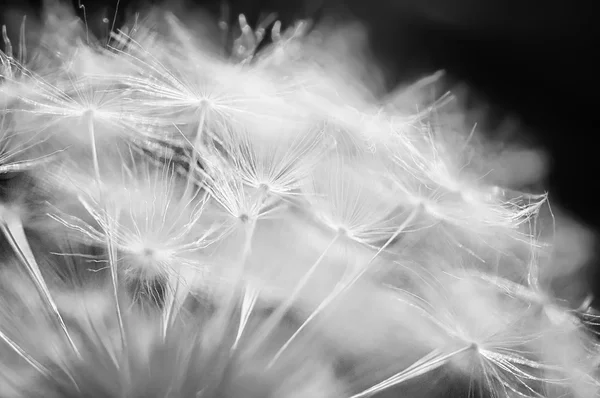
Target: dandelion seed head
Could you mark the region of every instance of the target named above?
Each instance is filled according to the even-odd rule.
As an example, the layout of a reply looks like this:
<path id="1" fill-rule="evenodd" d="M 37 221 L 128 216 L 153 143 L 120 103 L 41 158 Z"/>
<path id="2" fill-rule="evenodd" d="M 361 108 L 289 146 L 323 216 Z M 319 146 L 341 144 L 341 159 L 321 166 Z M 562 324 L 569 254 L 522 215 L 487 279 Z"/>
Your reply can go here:
<path id="1" fill-rule="evenodd" d="M 527 194 L 509 190 L 507 176 L 490 171 L 503 161 L 488 162 L 476 149 L 487 144 L 474 129 L 466 128 L 454 94 L 428 95 L 442 77 L 440 73 L 383 96 L 380 70 L 371 64 L 365 29 L 348 24 L 340 30 L 303 20 L 286 29 L 270 15 L 253 27 L 245 16 L 228 16 L 225 1 L 220 29 L 232 55 L 216 55 L 210 39 L 167 12 L 153 11 L 147 19 L 139 16 L 105 40 L 94 38 L 89 29 L 62 6 L 47 15 L 48 22 L 37 34 L 44 48 L 18 52 L 14 40 L 0 56 L 0 174 L 12 177 L 1 183 L 0 227 L 3 256 L 0 279 L 0 390 L 8 395 L 62 397 L 97 396 L 259 397 L 316 398 L 435 395 L 434 390 L 468 382 L 468 395 L 501 398 L 588 398 L 600 390 L 597 371 L 599 350 L 590 330 L 598 316 L 563 300 L 552 290 L 559 275 L 571 282 L 584 256 L 571 259 L 553 256 L 543 211 L 551 212 L 547 194 Z M 39 201 L 54 229 L 43 229 L 29 221 Z M 61 147 L 61 157 L 47 149 Z M 264 40 L 270 28 L 272 44 Z M 235 27 L 225 21 L 237 17 Z"/>

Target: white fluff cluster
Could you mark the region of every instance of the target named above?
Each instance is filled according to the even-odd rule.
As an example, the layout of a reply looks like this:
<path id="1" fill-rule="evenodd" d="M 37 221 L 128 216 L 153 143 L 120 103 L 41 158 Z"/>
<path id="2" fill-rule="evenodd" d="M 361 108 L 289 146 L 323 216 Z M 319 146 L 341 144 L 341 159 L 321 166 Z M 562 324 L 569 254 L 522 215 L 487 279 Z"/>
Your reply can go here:
<path id="1" fill-rule="evenodd" d="M 33 53 L 9 44 L 0 56 L 0 226 L 3 233 L 0 284 L 0 397 L 146 397 L 317 398 L 402 397 L 588 398 L 599 395 L 598 348 L 590 326 L 596 319 L 585 306 L 575 311 L 553 297 L 545 265 L 549 250 L 538 217 L 547 204 L 545 195 L 520 194 L 494 185 L 486 177 L 488 162 L 474 150 L 474 135 L 457 133 L 452 118 L 450 94 L 427 102 L 428 78 L 379 103 L 371 97 L 356 56 L 333 33 L 305 34 L 303 23 L 282 32 L 277 22 L 272 30 L 272 44 L 257 52 L 266 34 L 264 25 L 252 30 L 242 16 L 232 61 L 216 54 L 199 37 L 167 13 L 155 25 L 137 20 L 104 43 L 91 38 L 80 22 L 53 13 L 40 34 L 41 46 Z"/>

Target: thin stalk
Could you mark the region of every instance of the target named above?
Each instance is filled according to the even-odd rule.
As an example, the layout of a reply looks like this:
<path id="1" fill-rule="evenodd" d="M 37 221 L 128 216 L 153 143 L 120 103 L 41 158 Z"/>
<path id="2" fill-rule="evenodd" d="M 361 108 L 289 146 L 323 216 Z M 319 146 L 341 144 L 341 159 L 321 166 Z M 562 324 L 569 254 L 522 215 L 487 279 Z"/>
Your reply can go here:
<path id="1" fill-rule="evenodd" d="M 165 311 L 163 315 L 163 339 L 166 339 L 168 331 L 182 307 L 185 299 L 189 293 L 189 289 L 184 286 L 185 282 L 182 280 L 184 279 L 179 273 L 171 278 L 172 282 L 169 291 L 168 289 L 165 305 Z"/>
<path id="2" fill-rule="evenodd" d="M 440 355 L 438 352 L 440 350 L 435 350 L 406 369 L 367 389 L 357 394 L 351 396 L 350 398 L 366 398 L 380 393 L 388 389 L 432 371 L 447 364 L 452 358 L 465 352 L 475 349 L 476 346 L 472 345 L 472 344 L 449 353 Z"/>
<path id="3" fill-rule="evenodd" d="M 236 350 L 241 340 L 243 334 L 246 328 L 249 321 L 250 317 L 253 312 L 261 292 L 260 289 L 247 285 L 245 288 L 245 292 L 243 297 L 242 302 L 239 321 L 238 328 L 235 339 L 230 350 L 234 351 Z"/>
<path id="4" fill-rule="evenodd" d="M 190 162 L 189 169 L 187 177 L 186 186 L 183 196 L 183 199 L 186 200 L 190 190 L 194 184 L 193 179 L 193 170 L 197 167 L 197 163 L 199 159 L 199 149 L 201 146 L 204 130 L 205 125 L 206 115 L 205 105 L 203 103 L 200 111 L 200 115 L 195 137 L 193 143 L 192 154 Z"/>
<path id="5" fill-rule="evenodd" d="M 203 103 L 200 112 L 200 116 L 194 140 L 192 144 L 192 155 L 187 175 L 185 188 L 181 198 L 182 203 L 187 203 L 194 199 L 195 194 L 191 193 L 194 185 L 193 171 L 197 165 L 200 146 L 204 130 L 206 113 Z M 181 277 L 178 275 L 174 277 L 175 281 L 173 290 L 168 293 L 166 307 L 167 309 L 164 317 L 163 332 L 163 338 L 166 338 L 168 329 L 179 311 L 183 302 L 189 291 L 182 286 Z"/>
<path id="6" fill-rule="evenodd" d="M 246 269 L 246 264 L 251 252 L 252 243 L 258 218 L 262 215 L 261 211 L 264 204 L 269 196 L 269 190 L 261 188 L 257 197 L 258 213 L 249 218 L 245 221 L 247 228 L 246 233 L 246 237 L 241 255 L 240 262 L 238 269 L 238 274 L 234 279 L 236 282 L 232 290 L 229 320 L 234 313 L 236 306 L 235 300 L 238 291 L 244 289 L 245 292 L 242 298 L 240 317 L 235 341 L 231 349 L 231 353 L 237 349 L 237 345 L 247 325 L 249 319 L 256 305 L 257 300 L 261 292 L 248 287 L 245 283 L 244 276 Z"/>
<path id="7" fill-rule="evenodd" d="M 324 300 L 317 308 L 299 327 L 277 352 L 269 363 L 268 368 L 272 367 L 276 361 L 280 358 L 283 353 L 300 334 L 321 312 L 327 308 L 344 293 L 346 292 L 368 271 L 369 267 L 373 262 L 397 237 L 401 233 L 407 228 L 422 211 L 422 206 L 416 206 L 409 215 L 396 230 L 395 232 L 381 248 L 376 252 L 365 266 L 359 268 L 355 275 L 341 288 L 336 289 L 333 293 L 324 299 Z"/>
<path id="8" fill-rule="evenodd" d="M 71 336 L 65 323 L 46 283 L 26 237 L 20 218 L 10 211 L 3 210 L 0 220 L 0 228 L 20 261 L 25 266 L 35 285 L 41 297 L 45 300 L 54 316 L 60 328 L 67 339 L 69 344 L 77 356 L 81 359 L 81 355 L 74 341 Z"/>
<path id="9" fill-rule="evenodd" d="M 38 372 L 43 376 L 49 380 L 53 380 L 59 383 L 59 380 L 53 375 L 52 371 L 39 362 L 25 351 L 23 348 L 0 330 L 0 340 L 10 347 L 11 349 L 34 369 Z M 71 374 L 67 368 L 61 366 L 61 368 L 73 384 L 77 391 L 82 392 Z"/>
<path id="10" fill-rule="evenodd" d="M 255 333 L 255 336 L 259 339 L 247 349 L 247 354 L 250 355 L 254 353 L 265 342 L 276 327 L 280 323 L 297 299 L 301 291 L 307 284 L 321 264 L 323 260 L 337 241 L 345 235 L 342 231 L 338 231 L 322 253 L 312 265 L 296 286 L 290 295 L 288 295 L 286 300 L 274 311 Z"/>
<path id="11" fill-rule="evenodd" d="M 115 246 L 109 233 L 105 233 L 107 247 L 108 251 L 110 272 L 113 291 L 112 291 L 115 302 L 115 307 L 119 328 L 123 352 L 126 352 L 127 346 L 126 336 L 122 313 L 119 301 L 119 284 L 117 265 L 117 255 Z M 101 203 L 105 204 L 104 214 L 107 227 L 111 228 L 111 221 L 108 215 L 108 209 L 104 200 L 104 195 L 101 183 L 101 176 L 98 157 L 96 142 L 94 123 L 93 114 L 87 115 L 88 121 L 88 131 L 91 140 L 92 158 L 98 192 L 99 198 Z"/>
<path id="12" fill-rule="evenodd" d="M 227 320 L 231 319 L 236 307 L 236 300 L 237 292 L 243 287 L 244 281 L 244 276 L 246 269 L 246 264 L 251 252 L 252 242 L 254 235 L 256 224 L 256 218 L 251 218 L 246 223 L 245 239 L 236 274 L 234 276 L 234 280 L 235 282 L 230 296 L 226 300 L 225 313 L 225 317 Z"/>
<path id="13" fill-rule="evenodd" d="M 225 304 L 219 317 L 215 319 L 217 330 L 223 331 L 222 337 L 218 345 L 215 350 L 215 360 L 213 361 L 216 377 L 212 379 L 210 385 L 206 387 L 211 391 L 217 389 L 227 375 L 229 370 L 231 357 L 235 348 L 234 344 L 230 344 L 229 336 L 227 332 L 230 328 L 228 327 L 234 315 L 237 303 L 237 293 L 243 285 L 246 261 L 250 254 L 251 250 L 251 245 L 254 234 L 256 222 L 256 218 L 251 218 L 246 222 L 245 239 L 235 280 L 234 286 L 231 293 L 224 300 Z M 239 325 L 235 340 L 239 340 L 243 332 L 243 325 Z"/>
<path id="14" fill-rule="evenodd" d="M 36 360 L 30 355 L 21 347 L 15 342 L 6 335 L 0 330 L 0 340 L 4 342 L 7 345 L 18 355 L 37 371 L 45 377 L 49 379 L 54 379 L 52 376 L 52 372 Z"/>

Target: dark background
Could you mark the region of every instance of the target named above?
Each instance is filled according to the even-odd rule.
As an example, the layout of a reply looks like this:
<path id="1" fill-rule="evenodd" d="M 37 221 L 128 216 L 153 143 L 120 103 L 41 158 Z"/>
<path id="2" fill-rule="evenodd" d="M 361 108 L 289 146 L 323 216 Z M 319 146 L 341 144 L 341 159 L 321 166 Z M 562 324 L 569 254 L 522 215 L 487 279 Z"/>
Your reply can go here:
<path id="1" fill-rule="evenodd" d="M 597 70 L 595 60 L 597 49 L 595 37 L 598 33 L 591 5 L 579 0 L 566 1 L 550 0 L 324 0 L 230 0 L 233 15 L 243 12 L 253 21 L 261 11 L 277 11 L 285 23 L 305 16 L 320 17 L 335 16 L 359 18 L 369 29 L 372 50 L 377 60 L 384 65 L 389 90 L 399 83 L 441 68 L 446 69 L 452 79 L 468 83 L 489 105 L 488 121 L 492 123 L 514 114 L 523 124 L 524 138 L 546 148 L 551 156 L 551 170 L 546 183 L 553 201 L 569 211 L 582 222 L 594 228 L 600 228 L 600 206 L 597 192 L 600 152 L 596 143 L 599 108 L 596 86 Z M 117 0 L 82 0 L 86 8 L 88 23 L 93 30 L 107 29 L 102 18 L 113 19 Z M 40 3 L 33 1 L 11 1 L 3 3 L 2 11 L 14 10 L 34 16 L 39 13 Z M 219 1 L 179 1 L 167 1 L 169 7 L 182 10 L 194 5 L 205 7 L 216 15 L 219 9 Z M 116 27 L 134 10 L 151 2 L 121 0 L 117 16 Z M 13 32 L 19 23 L 18 14 L 2 12 L 2 17 Z"/>

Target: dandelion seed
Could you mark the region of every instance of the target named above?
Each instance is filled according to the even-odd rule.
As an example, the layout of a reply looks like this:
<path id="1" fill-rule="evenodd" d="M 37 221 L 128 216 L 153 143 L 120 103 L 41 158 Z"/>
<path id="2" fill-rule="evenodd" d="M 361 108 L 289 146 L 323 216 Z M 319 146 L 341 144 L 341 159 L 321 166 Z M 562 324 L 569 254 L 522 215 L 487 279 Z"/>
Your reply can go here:
<path id="1" fill-rule="evenodd" d="M 389 245 L 396 238 L 412 223 L 422 210 L 417 206 L 396 229 L 396 230 L 382 246 L 377 251 L 370 259 L 367 264 L 352 271 L 349 276 L 347 281 L 343 281 L 342 287 L 337 287 L 331 294 L 326 297 L 323 301 L 302 324 L 292 336 L 279 350 L 274 356 L 269 365 L 269 367 L 273 365 L 290 345 L 310 323 L 320 314 L 338 300 L 354 286 L 363 276 L 369 269 L 369 267 L 374 261 Z"/>
<path id="2" fill-rule="evenodd" d="M 254 189 L 266 189 L 271 195 L 283 196 L 292 195 L 300 189 L 312 172 L 317 163 L 330 148 L 321 129 L 314 129 L 307 131 L 289 126 L 287 132 L 284 126 L 279 130 L 269 128 L 267 133 L 254 133 L 247 130 L 234 136 L 234 143 L 229 151 L 235 168 L 243 182 Z"/>
<path id="3" fill-rule="evenodd" d="M 543 205 L 547 202 L 547 195 L 522 194 L 508 199 L 499 193 L 499 188 L 487 188 L 476 182 L 466 183 L 450 172 L 443 160 L 433 161 L 413 156 L 408 156 L 407 151 L 413 151 L 401 141 L 391 148 L 400 147 L 396 154 L 385 160 L 389 173 L 390 182 L 400 191 L 407 206 L 422 205 L 431 226 L 438 225 L 450 240 L 457 242 L 456 237 L 462 235 L 473 241 L 478 241 L 489 247 L 495 248 L 499 251 L 508 238 L 523 242 L 530 246 L 531 238 L 521 229 L 530 221 L 534 221 Z"/>
<path id="4" fill-rule="evenodd" d="M 241 75 L 237 69 L 211 58 L 195 48 L 188 48 L 187 53 L 181 52 L 173 53 L 172 46 L 166 43 L 160 43 L 158 48 L 147 48 L 129 37 L 129 43 L 125 50 L 118 50 L 125 57 L 129 57 L 132 63 L 139 66 L 139 76 L 131 75 L 125 78 L 136 94 L 135 99 L 145 105 L 138 110 L 148 119 L 164 127 L 179 125 L 195 151 L 199 150 L 203 140 L 224 139 L 221 135 L 222 130 L 243 128 L 250 124 L 263 124 L 269 121 L 286 120 L 268 109 L 273 99 L 267 94 L 269 85 L 267 80 L 255 81 L 258 77 L 251 74 Z M 176 134 L 167 137 L 174 142 L 180 141 L 180 137 Z M 170 54 L 159 60 L 152 54 Z M 190 35 L 182 30 L 181 35 Z M 187 126 L 195 126 L 191 131 Z"/>
<path id="5" fill-rule="evenodd" d="M 539 328 L 545 331 L 540 341 L 543 346 L 548 339 L 560 339 L 562 348 L 564 354 L 553 356 L 543 355 L 544 350 L 539 350 L 541 356 L 548 362 L 553 363 L 553 367 L 548 367 L 547 371 L 565 379 L 563 383 L 558 384 L 576 388 L 577 384 L 584 390 L 593 386 L 594 380 L 584 375 L 589 374 L 589 369 L 593 366 L 590 361 L 584 360 L 586 354 L 582 353 L 591 351 L 587 342 L 589 338 L 586 334 L 585 325 L 576 315 L 574 311 L 570 309 L 564 304 L 553 298 L 538 285 L 536 276 L 538 265 L 534 263 L 530 266 L 529 275 L 530 285 L 521 284 L 498 276 L 492 276 L 470 271 L 469 274 L 484 281 L 508 296 L 516 300 L 521 300 L 540 311 L 538 316 Z M 582 380 L 575 382 L 578 373 L 583 375 Z"/>
<path id="6" fill-rule="evenodd" d="M 221 239 L 224 233 L 220 224 L 205 225 L 202 219 L 206 207 L 208 196 L 198 193 L 185 196 L 173 163 L 157 167 L 143 163 L 139 165 L 134 162 L 132 167 L 123 166 L 122 177 L 116 180 L 118 192 L 113 189 L 100 196 L 95 188 L 80 197 L 81 203 L 100 227 L 96 228 L 75 217 L 66 215 L 52 216 L 67 227 L 80 231 L 90 242 L 103 247 L 107 239 L 114 244 L 118 255 L 118 263 L 124 267 L 125 275 L 135 280 L 140 279 L 145 283 L 163 277 L 169 281 L 169 296 L 165 311 L 169 320 L 176 314 L 183 299 L 203 269 L 200 256 L 202 250 Z M 104 205 L 101 200 L 109 202 Z"/>
<path id="7" fill-rule="evenodd" d="M 354 285 L 367 271 L 376 258 L 402 233 L 414 223 L 421 210 L 418 206 L 409 212 L 398 215 L 397 206 L 391 199 L 393 192 L 382 190 L 378 192 L 364 190 L 364 185 L 369 180 L 357 178 L 357 171 L 347 167 L 341 157 L 321 170 L 316 171 L 312 183 L 313 196 L 309 195 L 309 200 L 316 201 L 314 206 L 321 220 L 337 233 L 323 254 L 313 265 L 299 283 L 285 307 L 290 305 L 320 264 L 328 250 L 340 239 L 347 239 L 363 245 L 375 248 L 376 252 L 365 265 L 349 272 L 348 280 L 342 282 L 342 287 L 337 287 L 304 322 L 273 358 L 269 366 L 273 364 L 308 324 L 320 313 L 338 299 Z M 386 242 L 382 246 L 377 246 L 382 240 Z M 389 195 L 386 201 L 385 194 Z"/>
<path id="8" fill-rule="evenodd" d="M 471 279 L 454 279 L 430 280 L 431 293 L 425 293 L 433 311 L 431 318 L 454 341 L 473 348 L 470 356 L 456 357 L 448 364 L 459 369 L 471 378 L 477 377 L 484 381 L 486 391 L 499 397 L 509 397 L 515 394 L 525 397 L 538 397 L 541 393 L 538 389 L 541 385 L 548 384 L 562 385 L 566 381 L 565 377 L 549 378 L 547 373 L 557 371 L 559 367 L 537 358 L 533 347 L 544 338 L 544 331 L 537 326 L 532 315 L 522 303 L 502 299 L 499 295 L 487 292 L 484 285 L 477 284 Z M 478 303 L 472 302 L 472 297 L 478 297 Z M 466 300 L 471 300 L 469 305 L 465 306 Z M 495 309 L 487 314 L 488 308 Z"/>
<path id="9" fill-rule="evenodd" d="M 343 155 L 337 154 L 332 159 L 324 161 L 317 166 L 305 185 L 303 192 L 317 219 L 330 229 L 342 233 L 350 240 L 362 245 L 376 249 L 392 235 L 403 222 L 412 210 L 410 206 L 402 207 L 402 196 L 404 192 L 385 185 L 386 181 L 381 181 L 377 177 L 382 171 L 381 164 L 374 158 L 367 154 L 347 158 Z"/>
<path id="10" fill-rule="evenodd" d="M 72 137 L 81 139 L 81 133 L 74 129 L 79 122 L 85 122 L 91 120 L 103 127 L 102 131 L 108 133 L 112 131 L 122 134 L 135 125 L 134 121 L 125 113 L 123 104 L 127 103 L 126 94 L 115 85 L 99 78 L 67 76 L 65 80 L 54 84 L 38 76 L 31 75 L 35 92 L 30 96 L 23 96 L 19 99 L 29 107 L 21 109 L 15 109 L 19 126 L 24 130 L 61 128 L 70 133 Z"/>
<path id="11" fill-rule="evenodd" d="M 244 238 L 240 250 L 240 255 L 236 256 L 233 274 L 230 278 L 234 281 L 230 294 L 223 301 L 223 322 L 228 323 L 236 305 L 236 294 L 247 284 L 246 275 L 247 261 L 250 255 L 257 222 L 278 211 L 279 205 L 269 203 L 271 191 L 263 184 L 256 189 L 244 183 L 237 170 L 213 150 L 211 154 L 207 152 L 204 159 L 206 166 L 206 177 L 204 185 L 210 196 L 224 214 L 224 218 L 229 225 L 227 235 L 237 231 L 243 233 Z M 249 296 L 244 294 L 244 299 L 250 299 L 251 306 L 247 309 L 248 313 L 252 312 L 257 296 L 260 292 L 254 292 Z M 239 328 L 244 328 L 242 323 Z"/>
<path id="12" fill-rule="evenodd" d="M 219 154 L 208 154 L 205 157 L 206 168 L 204 185 L 208 192 L 212 198 L 232 221 L 243 224 L 253 223 L 258 219 L 267 215 L 270 212 L 266 206 L 266 202 L 269 196 L 269 192 L 265 185 L 260 185 L 257 189 L 245 184 L 235 168 L 231 165 Z"/>

